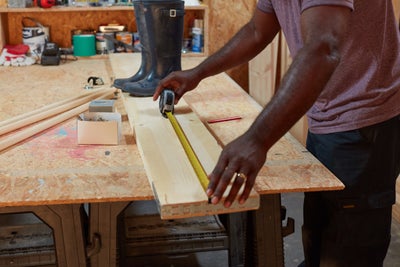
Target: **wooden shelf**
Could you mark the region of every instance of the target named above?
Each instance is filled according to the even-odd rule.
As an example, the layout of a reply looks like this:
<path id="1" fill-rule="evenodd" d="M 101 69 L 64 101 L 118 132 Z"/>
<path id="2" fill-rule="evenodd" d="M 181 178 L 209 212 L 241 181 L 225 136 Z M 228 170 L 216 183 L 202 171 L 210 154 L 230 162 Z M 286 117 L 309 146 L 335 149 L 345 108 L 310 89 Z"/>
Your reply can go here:
<path id="1" fill-rule="evenodd" d="M 114 5 L 112 6 L 101 6 L 97 7 L 91 6 L 56 6 L 49 8 L 32 7 L 22 8 L 16 8 L 0 7 L 0 13 L 12 13 L 35 12 L 54 12 L 89 11 L 133 11 L 133 5 Z M 209 8 L 205 5 L 200 5 L 196 6 L 185 6 L 185 10 L 206 10 Z"/>
<path id="2" fill-rule="evenodd" d="M 53 12 L 61 12 L 82 11 L 120 11 L 127 10 L 131 11 L 133 8 L 133 6 L 102 6 L 98 7 L 86 6 L 53 6 L 55 7 L 47 8 L 34 7 L 22 8 L 8 8 L 6 7 L 0 8 L 0 13 L 14 13 L 35 12 L 44 12 L 48 13 Z"/>
<path id="3" fill-rule="evenodd" d="M 0 7 L 0 49 L 6 44 L 17 44 L 22 43 L 22 19 L 25 17 L 31 17 L 37 19 L 42 25 L 50 27 L 50 40 L 65 48 L 72 47 L 72 41 L 71 31 L 78 29 L 88 29 L 97 30 L 99 26 L 111 23 L 126 25 L 127 31 L 132 32 L 137 32 L 135 16 L 133 10 L 133 6 L 103 6 L 99 7 L 85 6 L 56 6 L 49 8 L 30 7 L 28 8 L 14 8 Z M 204 51 L 201 53 L 187 53 L 183 56 L 206 56 L 208 53 L 208 6 L 204 5 L 196 6 L 185 6 L 184 34 L 184 38 L 188 38 L 194 19 L 204 19 Z"/>

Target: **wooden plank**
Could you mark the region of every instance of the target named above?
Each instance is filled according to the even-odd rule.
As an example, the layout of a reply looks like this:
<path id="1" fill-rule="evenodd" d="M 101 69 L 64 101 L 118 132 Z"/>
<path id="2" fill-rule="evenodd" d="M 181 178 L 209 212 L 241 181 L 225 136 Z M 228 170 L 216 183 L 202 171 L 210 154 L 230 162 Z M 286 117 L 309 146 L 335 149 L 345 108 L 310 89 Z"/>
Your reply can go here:
<path id="1" fill-rule="evenodd" d="M 286 40 L 282 33 L 274 39 L 270 45 L 265 48 L 262 52 L 249 62 L 249 93 L 260 105 L 264 106 L 268 103 L 275 93 L 276 87 L 283 77 L 288 69 L 292 61 Z M 288 131 L 303 145 L 305 145 L 306 138 L 308 129 L 308 125 L 306 116 L 304 116 Z"/>
<path id="2" fill-rule="evenodd" d="M 166 219 L 190 217 L 257 209 L 259 205 L 259 196 L 254 190 L 248 200 L 241 206 L 237 201 L 229 208 L 224 208 L 222 204 L 214 205 L 208 203 L 208 198 L 203 189 L 169 121 L 160 114 L 158 107 L 158 102 L 154 102 L 151 98 L 143 98 L 131 97 L 124 93 L 125 106 L 129 119 L 133 126 L 138 147 L 142 157 L 148 178 L 159 204 L 161 218 Z M 204 125 L 190 109 L 183 99 L 175 108 L 175 115 L 206 172 L 210 173 L 217 162 L 221 149 L 217 142 Z"/>
<path id="3" fill-rule="evenodd" d="M 265 106 L 273 96 L 275 91 L 275 83 L 277 72 L 277 65 L 279 45 L 279 37 L 277 36 L 263 51 L 249 62 L 249 93 L 261 106 Z"/>

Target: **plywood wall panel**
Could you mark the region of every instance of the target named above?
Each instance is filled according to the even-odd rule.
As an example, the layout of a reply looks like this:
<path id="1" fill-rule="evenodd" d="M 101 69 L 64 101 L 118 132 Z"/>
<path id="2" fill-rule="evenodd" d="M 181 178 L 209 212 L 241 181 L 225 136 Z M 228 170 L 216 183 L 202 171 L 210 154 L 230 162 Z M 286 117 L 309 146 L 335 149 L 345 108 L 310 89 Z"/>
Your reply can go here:
<path id="1" fill-rule="evenodd" d="M 243 25 L 249 21 L 254 11 L 256 5 L 256 1 L 236 0 L 238 1 L 211 0 L 202 2 L 209 6 L 209 55 L 215 52 L 230 40 L 230 39 Z M 248 92 L 248 64 L 244 64 L 226 72 L 243 88 Z"/>
<path id="2" fill-rule="evenodd" d="M 277 36 L 270 45 L 265 48 L 261 53 L 249 62 L 249 93 L 261 106 L 265 106 L 273 96 L 275 92 L 275 87 L 276 81 L 277 71 L 278 49 L 280 49 L 279 42 L 279 37 Z"/>
<path id="3" fill-rule="evenodd" d="M 210 49 L 211 54 L 221 47 L 250 19 L 254 9 L 255 5 L 243 0 L 235 1 L 225 1 L 215 0 L 210 2 L 209 6 L 210 12 L 210 38 L 213 45 Z"/>

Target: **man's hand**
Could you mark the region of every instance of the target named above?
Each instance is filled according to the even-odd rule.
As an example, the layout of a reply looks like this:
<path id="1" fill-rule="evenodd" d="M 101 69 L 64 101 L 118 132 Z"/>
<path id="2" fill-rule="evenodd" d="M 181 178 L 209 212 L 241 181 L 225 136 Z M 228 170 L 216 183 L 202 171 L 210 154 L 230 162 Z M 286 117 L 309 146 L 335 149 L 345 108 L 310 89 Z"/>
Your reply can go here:
<path id="1" fill-rule="evenodd" d="M 224 202 L 224 207 L 230 207 L 233 202 L 236 198 L 242 185 L 245 184 L 244 192 L 239 196 L 239 203 L 242 204 L 246 201 L 254 185 L 257 174 L 265 162 L 267 149 L 262 143 L 257 142 L 257 139 L 248 132 L 247 132 L 227 145 L 223 150 L 219 158 L 217 165 L 209 176 L 210 182 L 207 191 L 207 195 L 210 197 L 213 204 L 217 204 L 220 200 L 232 179 L 232 186 L 228 195 Z"/>
<path id="2" fill-rule="evenodd" d="M 189 70 L 172 72 L 166 77 L 160 81 L 157 87 L 153 96 L 153 101 L 157 100 L 159 96 L 165 88 L 172 89 L 175 93 L 175 104 L 177 104 L 180 98 L 188 91 L 195 89 L 201 80 L 197 77 L 195 69 L 191 69 Z"/>

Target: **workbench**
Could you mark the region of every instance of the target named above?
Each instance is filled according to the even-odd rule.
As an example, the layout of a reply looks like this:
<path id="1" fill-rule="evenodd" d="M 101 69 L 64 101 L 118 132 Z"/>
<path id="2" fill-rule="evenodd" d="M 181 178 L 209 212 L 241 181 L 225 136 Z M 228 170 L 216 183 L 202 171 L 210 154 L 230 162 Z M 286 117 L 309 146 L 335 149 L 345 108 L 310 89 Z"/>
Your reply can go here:
<path id="1" fill-rule="evenodd" d="M 154 198 L 122 101 L 117 101 L 117 110 L 123 114 L 123 137 L 119 146 L 77 145 L 76 136 L 76 118 L 72 118 L 0 153 L 0 213 L 32 212 L 53 228 L 58 266 L 77 267 L 90 265 L 108 267 L 116 265 L 117 216 L 133 201 L 150 200 Z M 230 234 L 230 266 L 243 266 L 244 259 L 251 266 L 283 266 L 283 230 L 281 218 L 280 192 L 298 192 L 341 189 L 343 184 L 332 174 L 288 133 L 269 152 L 267 161 L 258 176 L 255 188 L 260 195 L 260 210 L 228 214 L 227 218 Z M 64 62 L 59 66 L 0 67 L 1 112 L 0 120 L 28 112 L 44 105 L 73 96 L 83 90 L 89 76 L 101 77 L 109 88 L 113 78 L 132 75 L 140 66 L 140 54 L 114 54 L 112 55 Z M 240 115 L 242 120 L 215 124 L 206 126 L 222 146 L 226 144 L 245 131 L 262 108 L 224 73 L 209 78 L 201 82 L 197 89 L 184 96 L 186 101 L 203 122 L 216 117 Z M 199 63 L 203 57 L 182 57 L 183 68 L 189 68 Z M 88 222 L 89 226 L 88 237 L 84 233 L 85 218 L 82 214 L 82 203 L 89 203 Z M 246 260 L 242 252 L 247 238 L 248 247 Z M 245 229 L 253 229 L 252 235 L 244 236 Z M 255 245 L 257 250 L 253 251 L 250 247 Z"/>

